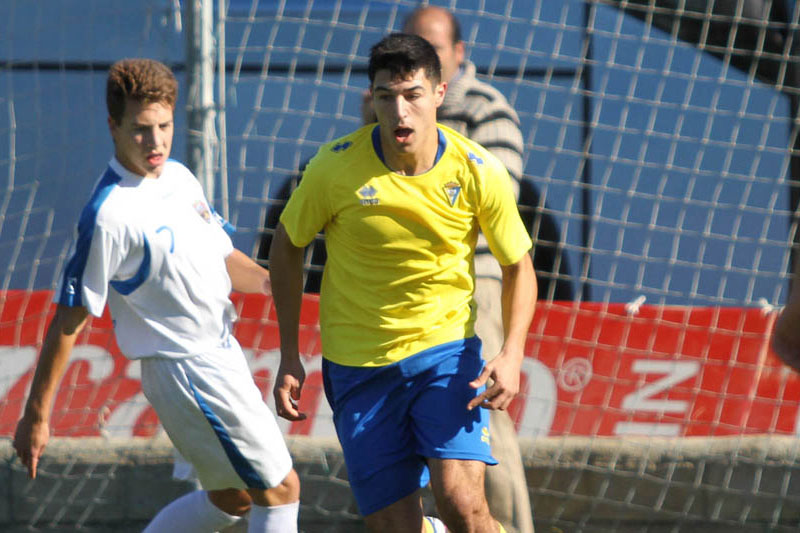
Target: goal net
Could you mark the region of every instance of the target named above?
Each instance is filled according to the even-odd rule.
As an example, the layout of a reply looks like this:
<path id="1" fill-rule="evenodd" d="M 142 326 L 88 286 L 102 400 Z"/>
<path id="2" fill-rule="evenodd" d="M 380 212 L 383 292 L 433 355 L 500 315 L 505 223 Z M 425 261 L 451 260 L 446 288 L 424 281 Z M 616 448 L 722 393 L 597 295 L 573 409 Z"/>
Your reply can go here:
<path id="1" fill-rule="evenodd" d="M 800 523 L 800 377 L 781 365 L 768 346 L 777 310 L 786 302 L 797 224 L 797 134 L 796 11 L 792 0 L 606 0 L 450 0 L 429 2 L 453 10 L 478 77 L 500 90 L 517 112 L 525 147 L 519 209 L 534 238 L 540 299 L 526 348 L 521 393 L 510 408 L 520 441 L 537 531 L 794 531 Z M 60 269 L 66 259 L 73 220 L 111 150 L 102 121 L 104 68 L 119 56 L 146 55 L 165 60 L 184 76 L 179 3 L 153 0 L 125 18 L 91 1 L 92 24 L 64 19 L 58 57 L 45 46 L 23 53 L 10 46 L 0 80 L 0 178 L 7 184 L 0 208 L 0 435 L 10 483 L 0 493 L 16 504 L 0 510 L 0 526 L 98 529 L 110 522 L 141 526 L 169 497 L 153 504 L 154 487 L 168 480 L 170 453 L 155 416 L 142 397 L 137 368 L 118 353 L 109 316 L 91 321 L 58 392 L 53 418 L 54 450 L 43 462 L 41 479 L 29 483 L 8 445 L 24 401 Z M 304 164 L 322 145 L 361 126 L 360 110 L 370 47 L 389 32 L 401 29 L 404 17 L 422 2 L 398 0 L 230 0 L 216 3 L 218 156 L 213 201 L 237 228 L 234 244 L 263 263 L 277 216 Z M 321 386 L 316 295 L 304 297 L 302 345 L 308 375 L 302 405 L 311 415 L 304 423 L 283 423 L 303 484 L 301 528 L 306 531 L 359 531 L 361 527 Z M 278 357 L 277 326 L 270 297 L 237 297 L 237 334 L 268 402 Z M 319 239 L 306 253 L 307 289 L 317 289 L 325 251 Z M 90 158 L 75 132 L 94 117 Z M 39 7 L 30 28 L 59 35 Z M 31 8 L 0 7 L 12 27 Z M 103 38 L 77 30 L 107 24 Z M 131 476 L 134 492 L 119 489 L 122 477 Z M 141 473 L 157 461 L 161 469 L 150 479 Z M 184 137 L 177 136 L 174 157 L 182 159 Z M 17 29 L 10 43 L 24 39 Z"/>

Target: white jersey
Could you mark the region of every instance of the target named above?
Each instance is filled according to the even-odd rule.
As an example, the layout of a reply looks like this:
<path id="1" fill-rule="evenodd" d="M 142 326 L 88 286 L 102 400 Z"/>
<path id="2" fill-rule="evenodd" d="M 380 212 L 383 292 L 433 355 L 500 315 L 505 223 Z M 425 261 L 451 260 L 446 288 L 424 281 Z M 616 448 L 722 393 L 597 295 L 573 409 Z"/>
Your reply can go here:
<path id="1" fill-rule="evenodd" d="M 66 267 L 55 298 L 58 303 L 69 306 L 85 306 L 92 315 L 101 316 L 107 300 L 113 318 L 116 338 L 122 353 L 132 359 L 150 356 L 183 357 L 209 352 L 229 342 L 235 311 L 229 297 L 232 286 L 224 260 L 234 249 L 226 229 L 233 229 L 209 207 L 201 186 L 192 173 L 180 163 L 169 159 L 158 178 L 144 178 L 127 171 L 116 159 L 112 159 L 106 171 L 101 177 L 81 215 L 71 258 Z"/>

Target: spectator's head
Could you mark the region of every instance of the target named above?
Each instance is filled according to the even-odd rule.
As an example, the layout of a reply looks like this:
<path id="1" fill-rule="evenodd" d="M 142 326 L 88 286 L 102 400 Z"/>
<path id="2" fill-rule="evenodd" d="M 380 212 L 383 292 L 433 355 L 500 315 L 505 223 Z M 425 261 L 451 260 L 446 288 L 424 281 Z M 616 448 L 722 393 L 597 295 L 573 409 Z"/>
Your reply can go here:
<path id="1" fill-rule="evenodd" d="M 437 53 L 441 64 L 442 81 L 449 83 L 456 74 L 464 61 L 465 53 L 465 46 L 461 38 L 461 31 L 459 23 L 453 14 L 444 8 L 432 6 L 416 8 L 406 19 L 403 26 L 403 32 L 416 35 L 425 39 L 433 46 Z"/>
<path id="2" fill-rule="evenodd" d="M 169 68 L 160 62 L 148 59 L 124 59 L 112 65 L 107 78 L 106 93 L 109 129 L 114 143 L 116 160 L 126 169 L 140 176 L 154 178 L 160 175 L 170 155 L 174 129 L 174 110 L 177 98 L 177 81 Z"/>

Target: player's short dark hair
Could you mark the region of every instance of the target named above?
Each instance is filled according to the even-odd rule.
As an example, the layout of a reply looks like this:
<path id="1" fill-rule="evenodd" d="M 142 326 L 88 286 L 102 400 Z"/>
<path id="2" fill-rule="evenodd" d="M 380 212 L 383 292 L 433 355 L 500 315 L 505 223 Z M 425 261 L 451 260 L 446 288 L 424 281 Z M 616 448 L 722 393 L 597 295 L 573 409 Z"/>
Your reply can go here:
<path id="1" fill-rule="evenodd" d="M 459 21 L 451 11 L 443 8 L 434 8 L 431 6 L 423 6 L 415 9 L 405 18 L 402 27 L 405 31 L 413 25 L 424 12 L 430 9 L 434 9 L 439 10 L 446 16 L 450 23 L 451 37 L 452 44 L 454 45 L 462 41 L 462 33 Z"/>
<path id="2" fill-rule="evenodd" d="M 143 58 L 122 59 L 112 65 L 108 74 L 106 88 L 106 102 L 109 115 L 114 122 L 120 123 L 125 112 L 125 105 L 128 98 L 143 103 L 162 103 L 174 109 L 177 99 L 178 83 L 171 69 L 159 61 Z"/>
<path id="3" fill-rule="evenodd" d="M 441 82 L 441 65 L 435 49 L 424 39 L 418 36 L 404 33 L 392 33 L 372 47 L 368 67 L 368 74 L 370 83 L 374 82 L 375 75 L 380 70 L 388 69 L 393 78 L 406 76 L 422 68 L 427 78 L 437 85 Z"/>

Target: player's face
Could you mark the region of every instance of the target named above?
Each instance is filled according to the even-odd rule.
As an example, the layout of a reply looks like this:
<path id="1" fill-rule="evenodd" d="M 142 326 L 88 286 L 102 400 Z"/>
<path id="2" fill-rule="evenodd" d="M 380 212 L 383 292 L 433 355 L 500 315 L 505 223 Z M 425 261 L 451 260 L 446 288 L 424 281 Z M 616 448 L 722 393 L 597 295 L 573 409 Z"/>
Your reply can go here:
<path id="1" fill-rule="evenodd" d="M 129 99 L 126 103 L 124 114 L 119 124 L 109 117 L 109 126 L 115 147 L 115 155 L 120 164 L 128 170 L 138 175 L 149 178 L 155 178 L 159 176 L 170 154 L 173 135 L 173 108 L 164 103 L 156 102 L 144 103 Z"/>
<path id="2" fill-rule="evenodd" d="M 374 109 L 381 129 L 381 136 L 385 149 L 393 150 L 399 153 L 416 153 L 424 150 L 428 143 L 437 143 L 436 126 L 436 111 L 443 101 L 446 88 L 446 83 L 434 84 L 427 78 L 422 68 L 405 77 L 393 77 L 388 69 L 376 71 L 372 87 Z"/>

